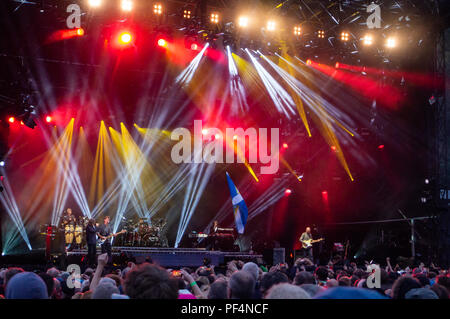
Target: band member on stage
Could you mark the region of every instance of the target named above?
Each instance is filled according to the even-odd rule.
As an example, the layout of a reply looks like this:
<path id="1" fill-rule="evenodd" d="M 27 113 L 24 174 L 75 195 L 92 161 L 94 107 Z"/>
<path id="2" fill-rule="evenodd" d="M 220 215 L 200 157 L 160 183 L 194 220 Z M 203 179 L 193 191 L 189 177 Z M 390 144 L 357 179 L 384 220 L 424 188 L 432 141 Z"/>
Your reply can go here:
<path id="1" fill-rule="evenodd" d="M 74 234 L 76 223 L 76 217 L 74 216 L 71 208 L 68 208 L 62 218 L 62 228 L 64 229 L 65 241 L 66 245 L 67 245 L 66 249 L 70 251 L 73 247 L 74 239 Z"/>
<path id="2" fill-rule="evenodd" d="M 112 229 L 109 223 L 110 223 L 110 218 L 111 217 L 107 216 L 104 219 L 104 223 L 98 227 L 96 228 L 97 232 L 97 236 L 103 240 L 104 240 L 104 242 L 101 246 L 101 250 L 102 254 L 107 253 L 108 255 L 108 262 L 112 262 L 111 243 L 111 237 L 107 237 L 112 235 Z"/>
<path id="3" fill-rule="evenodd" d="M 217 250 L 219 247 L 219 239 L 217 235 L 218 234 L 220 230 L 218 221 L 216 220 L 215 220 L 211 229 L 210 236 L 209 234 L 211 250 Z"/>
<path id="4" fill-rule="evenodd" d="M 312 241 L 313 239 L 311 232 L 311 228 L 309 227 L 307 227 L 304 233 L 303 232 L 300 238 L 300 242 L 302 243 L 303 256 L 309 258 L 312 262 L 313 260 L 313 249 L 312 245 L 307 245 L 309 246 L 305 248 L 305 246 L 308 241 Z"/>
<path id="5" fill-rule="evenodd" d="M 86 228 L 86 241 L 88 249 L 88 261 L 89 265 L 93 266 L 96 260 L 96 250 L 97 232 L 98 230 L 94 219 L 90 219 L 88 224 Z"/>

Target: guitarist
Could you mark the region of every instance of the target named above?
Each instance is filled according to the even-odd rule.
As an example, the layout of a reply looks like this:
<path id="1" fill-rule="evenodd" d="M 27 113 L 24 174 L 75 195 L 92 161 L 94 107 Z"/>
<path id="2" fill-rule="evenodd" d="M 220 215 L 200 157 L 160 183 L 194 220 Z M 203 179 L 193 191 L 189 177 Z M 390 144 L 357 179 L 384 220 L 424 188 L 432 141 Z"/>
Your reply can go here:
<path id="1" fill-rule="evenodd" d="M 113 234 L 112 233 L 112 228 L 110 225 L 110 217 L 105 215 L 104 219 L 104 223 L 98 227 L 96 228 L 97 232 L 97 236 L 101 239 L 105 241 L 104 242 L 101 246 L 101 250 L 102 254 L 107 253 L 108 257 L 108 262 L 109 264 L 112 260 L 111 245 L 111 237 L 115 235 Z M 107 237 L 110 236 L 109 238 Z"/>
<path id="2" fill-rule="evenodd" d="M 313 239 L 311 232 L 311 228 L 309 227 L 307 227 L 305 231 L 306 232 L 303 232 L 299 240 L 302 244 L 302 246 L 303 256 L 308 258 L 313 262 L 314 262 L 313 255 L 313 249 L 312 245 L 308 245 L 310 246 L 305 248 L 305 245 L 307 245 L 307 242 L 312 241 Z"/>

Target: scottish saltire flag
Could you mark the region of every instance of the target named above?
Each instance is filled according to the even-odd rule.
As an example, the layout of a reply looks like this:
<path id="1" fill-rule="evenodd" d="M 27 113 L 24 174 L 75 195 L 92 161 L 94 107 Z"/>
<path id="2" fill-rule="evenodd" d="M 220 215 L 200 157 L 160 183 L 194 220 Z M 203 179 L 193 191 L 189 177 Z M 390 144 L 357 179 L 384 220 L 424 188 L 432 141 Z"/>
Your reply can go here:
<path id="1" fill-rule="evenodd" d="M 227 180 L 232 199 L 233 208 L 236 226 L 239 234 L 243 234 L 248 215 L 248 209 L 242 196 L 237 189 L 227 171 L 226 173 Z"/>

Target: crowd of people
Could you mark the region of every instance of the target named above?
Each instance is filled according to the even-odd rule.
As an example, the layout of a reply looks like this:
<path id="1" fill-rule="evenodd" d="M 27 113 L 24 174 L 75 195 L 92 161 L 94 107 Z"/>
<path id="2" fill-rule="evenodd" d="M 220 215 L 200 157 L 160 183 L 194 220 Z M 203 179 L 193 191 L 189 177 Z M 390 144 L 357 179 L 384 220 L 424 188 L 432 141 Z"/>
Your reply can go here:
<path id="1" fill-rule="evenodd" d="M 373 267 L 366 262 L 359 265 L 336 257 L 326 265 L 315 265 L 309 258 L 298 258 L 293 265 L 279 264 L 269 267 L 263 264 L 233 260 L 223 267 L 217 267 L 207 264 L 196 269 L 185 268 L 177 269 L 165 269 L 149 261 L 139 264 L 129 261 L 124 268 L 109 264 L 107 254 L 98 255 L 98 262 L 96 268 L 86 268 L 79 275 L 60 270 L 55 267 L 50 267 L 43 271 L 26 271 L 18 266 L 0 269 L 0 299 L 242 299 L 246 300 L 255 299 L 441 299 L 449 299 L 450 289 L 450 278 L 449 271 L 433 265 L 426 266 L 422 263 L 413 267 L 398 264 L 393 268 L 388 257 L 385 267 L 378 267 L 379 283 L 375 286 L 367 281 L 374 275 L 370 271 Z"/>

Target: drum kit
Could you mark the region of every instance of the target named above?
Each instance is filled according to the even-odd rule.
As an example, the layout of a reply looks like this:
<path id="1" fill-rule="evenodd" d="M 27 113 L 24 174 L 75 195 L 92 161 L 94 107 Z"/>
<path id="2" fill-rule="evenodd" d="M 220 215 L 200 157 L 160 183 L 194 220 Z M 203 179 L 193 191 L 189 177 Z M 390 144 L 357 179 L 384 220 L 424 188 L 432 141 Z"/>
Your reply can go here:
<path id="1" fill-rule="evenodd" d="M 133 223 L 133 221 L 129 220 L 125 223 L 125 227 L 123 228 L 127 230 L 127 232 L 123 239 L 123 246 L 142 247 L 162 247 L 164 244 L 161 238 L 161 233 L 164 225 L 160 224 L 156 225 L 149 225 L 144 219 L 140 219 L 138 223 Z"/>

